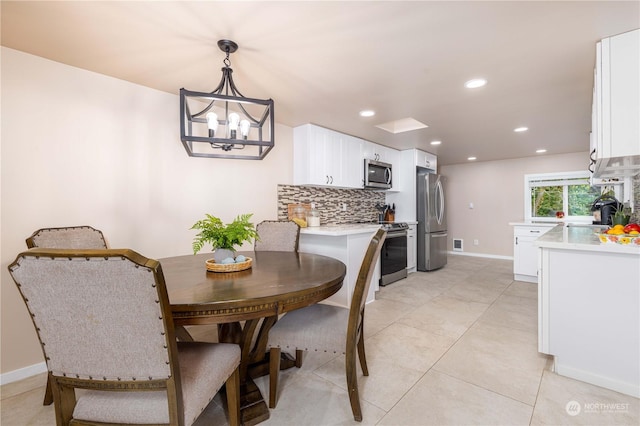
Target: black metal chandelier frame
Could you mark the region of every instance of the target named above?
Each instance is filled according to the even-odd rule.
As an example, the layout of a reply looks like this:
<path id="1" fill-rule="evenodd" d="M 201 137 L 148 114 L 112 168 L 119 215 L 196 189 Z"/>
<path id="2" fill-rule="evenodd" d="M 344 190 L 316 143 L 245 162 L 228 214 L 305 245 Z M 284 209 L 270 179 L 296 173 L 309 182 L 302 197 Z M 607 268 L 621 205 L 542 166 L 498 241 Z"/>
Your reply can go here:
<path id="1" fill-rule="evenodd" d="M 238 49 L 238 45 L 230 40 L 219 40 L 218 47 L 227 54 L 223 62 L 222 77 L 216 89 L 209 93 L 180 89 L 181 133 L 181 141 L 189 156 L 215 158 L 247 159 L 262 160 L 274 146 L 274 103 L 272 99 L 265 100 L 245 97 L 237 88 L 233 80 L 229 56 Z M 251 114 L 246 109 L 250 105 L 261 110 L 260 114 Z M 240 116 L 244 122 L 242 131 L 237 127 Z M 191 113 L 192 106 L 199 105 L 197 113 Z M 211 115 L 215 107 L 222 117 L 218 118 L 217 114 Z M 211 149 L 203 148 L 202 144 L 209 144 Z M 218 130 L 221 126 L 225 132 L 221 135 Z M 236 155 L 231 152 L 240 150 Z M 248 147 L 248 151 L 240 151 Z"/>

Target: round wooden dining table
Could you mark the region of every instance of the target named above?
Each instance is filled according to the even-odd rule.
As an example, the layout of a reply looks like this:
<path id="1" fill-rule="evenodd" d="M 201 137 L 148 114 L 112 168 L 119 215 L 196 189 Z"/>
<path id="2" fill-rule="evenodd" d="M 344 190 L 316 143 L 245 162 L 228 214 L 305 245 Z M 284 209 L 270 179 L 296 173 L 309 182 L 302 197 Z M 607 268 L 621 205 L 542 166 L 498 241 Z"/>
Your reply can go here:
<path id="1" fill-rule="evenodd" d="M 264 374 L 267 370 L 258 366 L 264 363 L 269 328 L 277 321 L 278 315 L 322 301 L 337 292 L 341 287 L 346 274 L 346 266 L 338 260 L 315 254 L 291 252 L 237 252 L 252 259 L 251 269 L 237 272 L 208 272 L 205 266 L 206 260 L 212 257 L 210 253 L 172 257 L 160 259 L 178 338 L 186 340 L 191 338 L 184 326 L 218 324 L 218 341 L 240 344 L 242 351 L 240 368 L 241 388 L 241 418 L 244 425 L 254 425 L 269 418 L 269 411 L 260 391 L 253 382 L 252 376 Z"/>

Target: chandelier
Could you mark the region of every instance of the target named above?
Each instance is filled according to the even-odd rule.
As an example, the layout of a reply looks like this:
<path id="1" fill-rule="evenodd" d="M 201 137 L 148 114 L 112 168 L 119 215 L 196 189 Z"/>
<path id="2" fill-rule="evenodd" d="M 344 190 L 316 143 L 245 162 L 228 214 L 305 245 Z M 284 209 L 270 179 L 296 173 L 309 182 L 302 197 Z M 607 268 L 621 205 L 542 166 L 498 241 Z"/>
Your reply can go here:
<path id="1" fill-rule="evenodd" d="M 189 156 L 200 157 L 262 160 L 274 146 L 274 103 L 272 99 L 264 100 L 244 97 L 238 90 L 233 80 L 229 56 L 238 49 L 238 45 L 230 40 L 218 40 L 218 47 L 227 54 L 223 61 L 222 78 L 217 88 L 210 93 L 196 92 L 180 88 L 180 111 L 181 141 Z"/>

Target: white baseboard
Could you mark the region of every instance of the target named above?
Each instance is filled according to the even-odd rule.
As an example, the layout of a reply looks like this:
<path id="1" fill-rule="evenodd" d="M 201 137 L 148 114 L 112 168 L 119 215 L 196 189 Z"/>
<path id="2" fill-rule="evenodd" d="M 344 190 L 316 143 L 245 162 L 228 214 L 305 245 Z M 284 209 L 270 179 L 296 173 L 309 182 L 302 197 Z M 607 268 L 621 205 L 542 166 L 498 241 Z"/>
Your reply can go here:
<path id="1" fill-rule="evenodd" d="M 46 362 L 42 362 L 37 364 L 0 374 L 0 385 L 2 385 L 22 380 L 35 375 L 47 372 Z"/>
<path id="2" fill-rule="evenodd" d="M 475 253 L 452 251 L 448 251 L 447 253 L 451 255 L 458 256 L 466 256 L 477 257 L 488 258 L 506 260 L 513 260 L 513 256 L 508 256 L 496 255 L 479 253 Z"/>
<path id="3" fill-rule="evenodd" d="M 585 382 L 608 389 L 632 396 L 636 398 L 640 398 L 640 387 L 638 383 L 624 382 L 618 379 L 599 375 L 579 369 L 559 364 L 556 358 L 555 370 L 557 374 Z"/>

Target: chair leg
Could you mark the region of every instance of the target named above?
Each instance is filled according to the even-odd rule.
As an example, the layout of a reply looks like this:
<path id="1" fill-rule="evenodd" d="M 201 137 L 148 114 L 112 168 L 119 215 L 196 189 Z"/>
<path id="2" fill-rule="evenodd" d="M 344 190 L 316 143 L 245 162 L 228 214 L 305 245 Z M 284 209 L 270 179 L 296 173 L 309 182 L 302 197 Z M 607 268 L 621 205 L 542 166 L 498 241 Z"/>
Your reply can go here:
<path id="1" fill-rule="evenodd" d="M 277 390 L 280 366 L 280 360 L 281 352 L 280 348 L 276 347 L 271 347 L 269 355 L 270 359 L 269 360 L 269 408 L 275 408 L 277 403 Z"/>
<path id="2" fill-rule="evenodd" d="M 47 380 L 44 397 L 43 404 L 45 406 L 51 405 L 53 402 L 53 396 L 50 379 L 48 377 Z"/>
<path id="3" fill-rule="evenodd" d="M 353 415 L 355 421 L 362 422 L 362 414 L 360 402 L 356 371 L 355 348 L 351 349 L 352 350 L 347 349 L 345 361 L 347 385 L 349 397 Z"/>
<path id="4" fill-rule="evenodd" d="M 357 345 L 359 359 L 362 370 L 364 376 L 368 376 L 369 375 L 368 370 L 366 359 L 366 355 L 365 350 L 363 333 L 362 335 L 361 333 L 358 342 L 358 347 Z"/>
<path id="5" fill-rule="evenodd" d="M 238 366 L 227 380 L 225 385 L 230 426 L 238 426 L 241 424 L 240 419 L 240 397 L 239 368 Z"/>
<path id="6" fill-rule="evenodd" d="M 303 356 L 303 350 L 297 349 L 296 350 L 295 366 L 298 368 L 301 368 L 302 364 Z"/>

